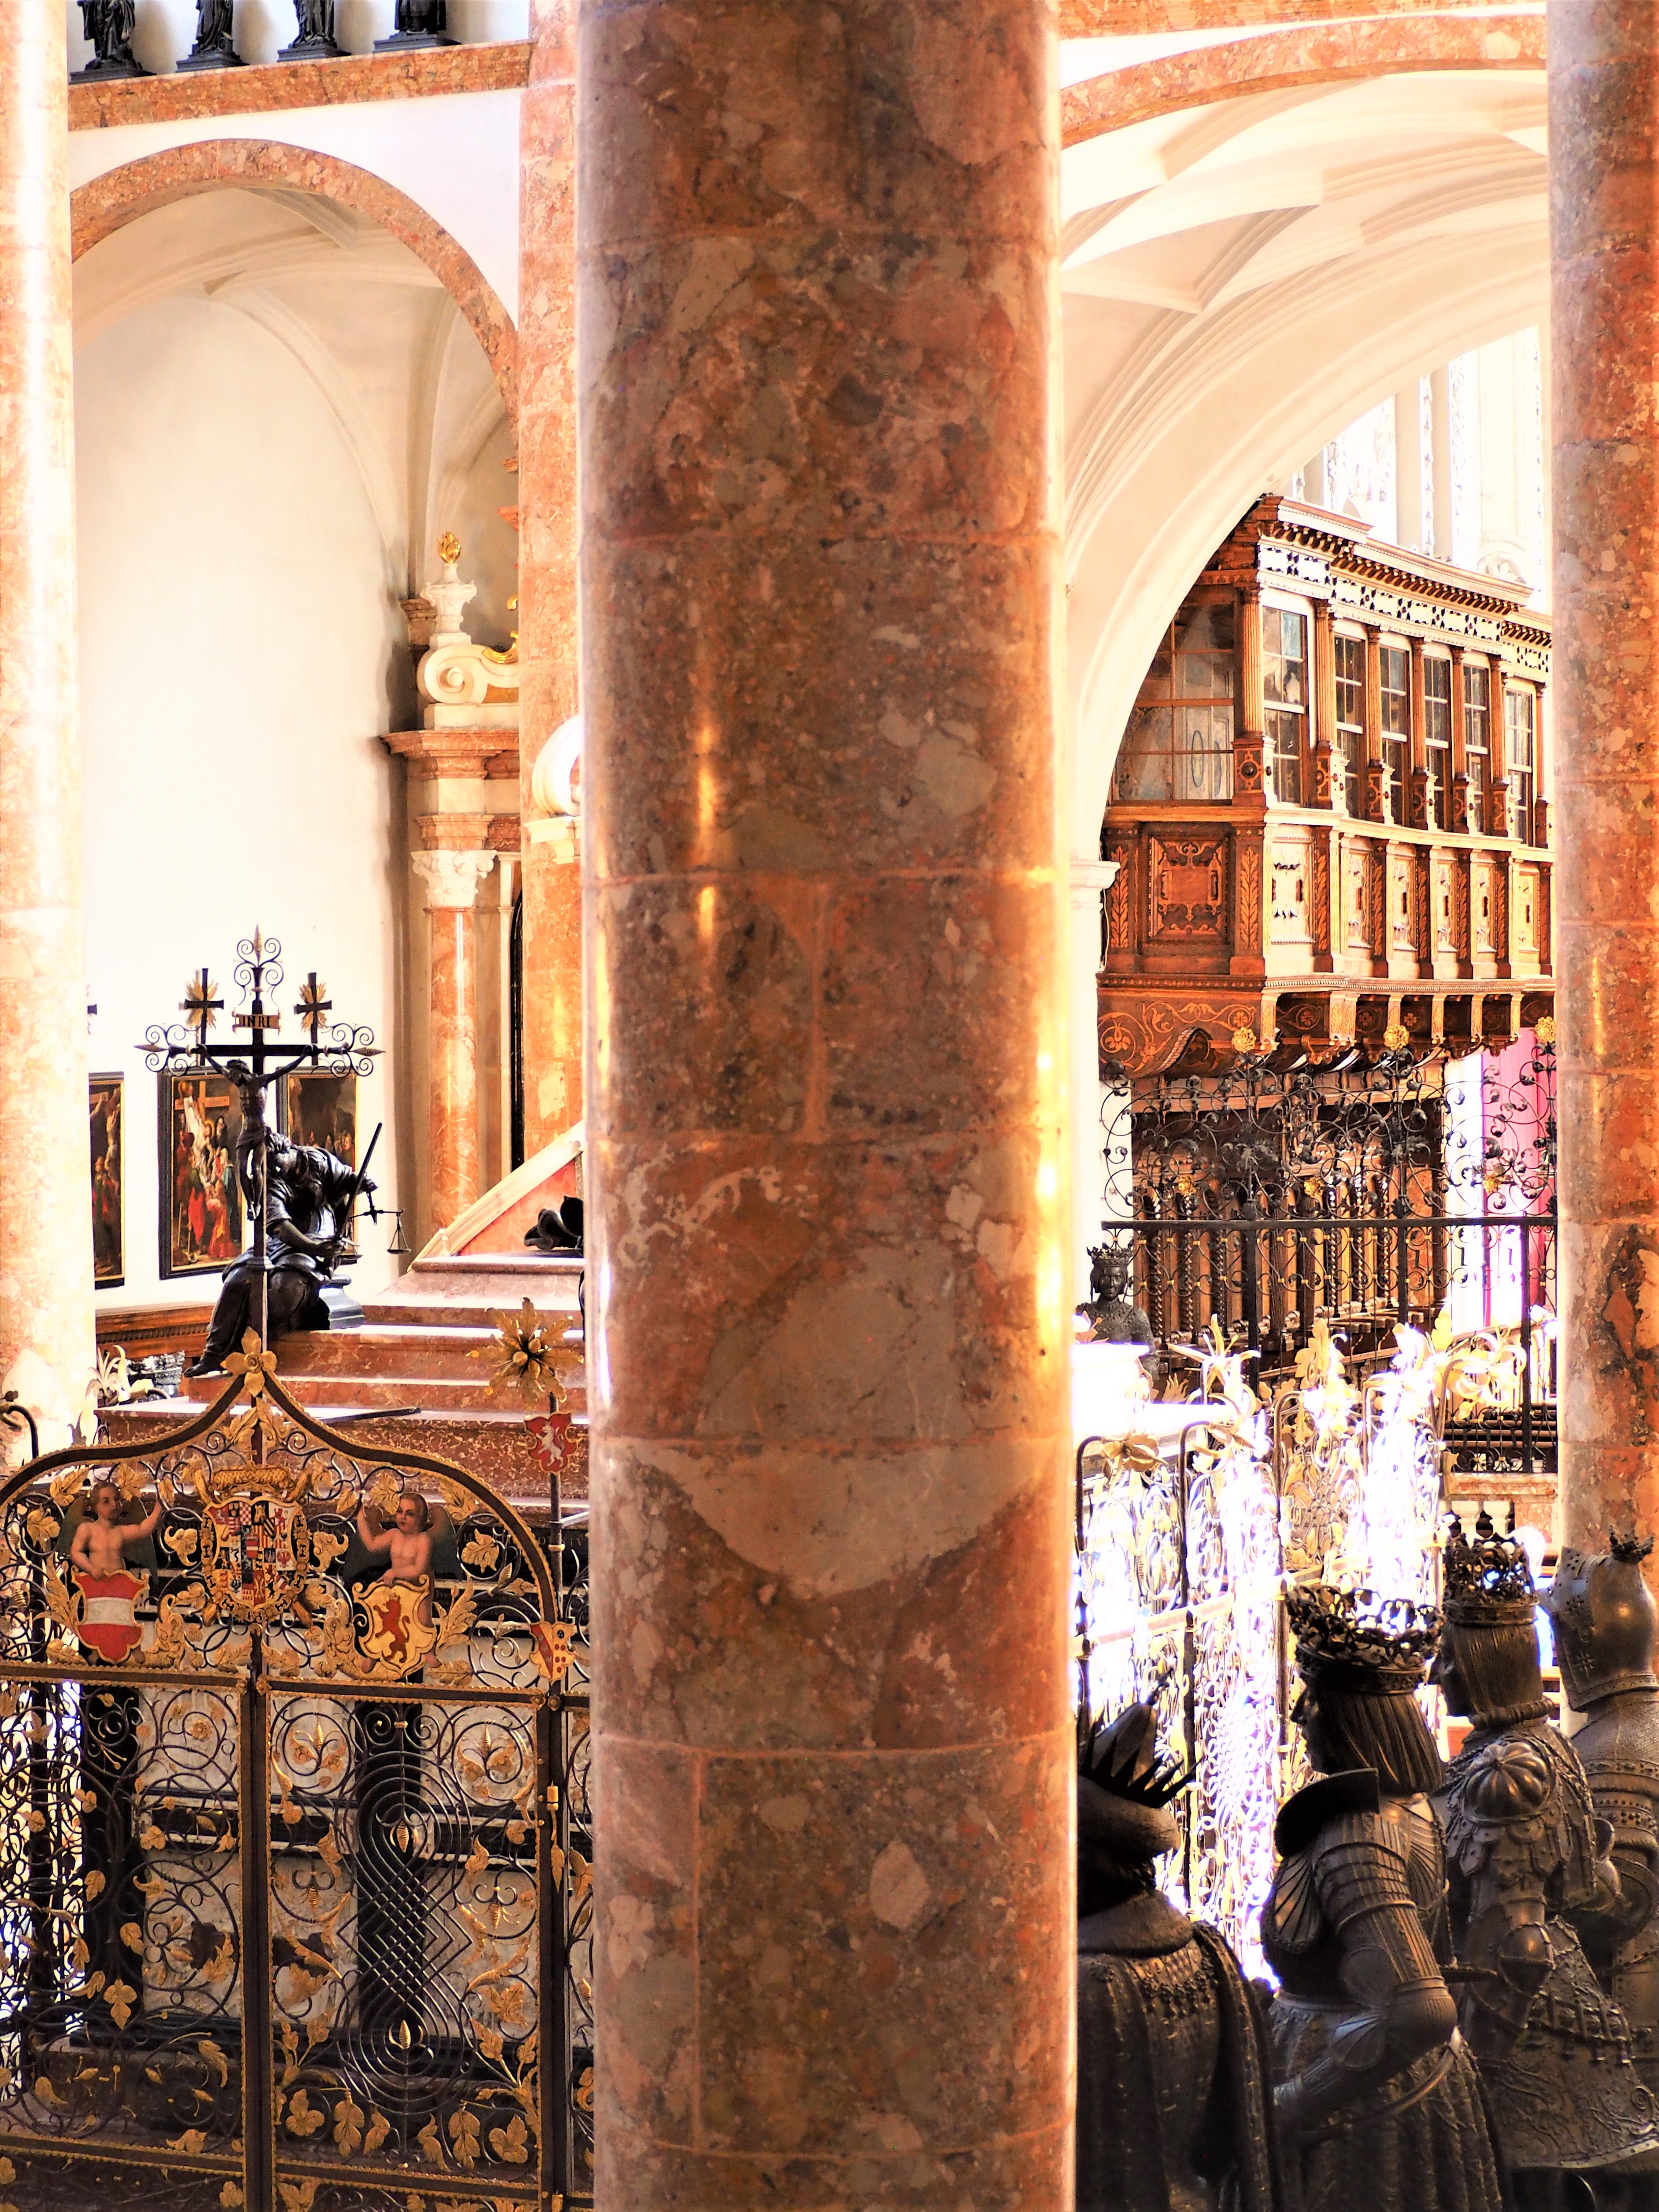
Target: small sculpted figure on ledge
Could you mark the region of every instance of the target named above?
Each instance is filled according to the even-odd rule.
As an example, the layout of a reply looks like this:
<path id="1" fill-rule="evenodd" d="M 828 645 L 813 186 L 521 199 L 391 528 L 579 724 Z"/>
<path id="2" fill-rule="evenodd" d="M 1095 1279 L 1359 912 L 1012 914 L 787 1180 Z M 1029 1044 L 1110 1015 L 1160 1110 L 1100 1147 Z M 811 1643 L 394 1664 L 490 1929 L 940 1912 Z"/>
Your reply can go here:
<path id="1" fill-rule="evenodd" d="M 1320 1778 L 1285 1801 L 1274 1829 L 1279 1861 L 1261 1920 L 1263 1952 L 1280 1982 L 1270 2011 L 1277 2078 L 1275 2098 L 1287 2212 L 1504 2212 L 1509 2203 L 1473 2062 L 1457 2033 L 1457 2010 L 1445 1978 L 1452 1960 L 1443 1847 L 1430 1796 L 1443 1778 L 1442 1762 L 1415 1696 L 1432 1652 L 1439 1616 L 1409 1602 L 1317 1588 L 1290 1594 L 1302 1691 L 1292 1713 Z"/>
<path id="2" fill-rule="evenodd" d="M 1498 1535 L 1484 1513 L 1470 1541 L 1455 1522 L 1445 1552 L 1445 1620 L 1434 1674 L 1451 1711 L 1468 1717 L 1473 1730 L 1450 1768 L 1440 1802 L 1449 1863 L 1453 1931 L 1462 1964 L 1460 2025 L 1481 2069 L 1498 2142 L 1523 2212 L 1639 2205 L 1659 2145 L 1655 2103 L 1632 2063 L 1631 2032 L 1624 2014 L 1600 1989 L 1571 1923 L 1583 1914 L 1600 1925 L 1616 1924 L 1621 1880 L 1609 1855 L 1613 1832 L 1596 1815 L 1577 1755 L 1546 1719 L 1531 1571 L 1516 1539 Z"/>
<path id="3" fill-rule="evenodd" d="M 1659 1685 L 1653 1668 L 1659 1613 L 1642 1570 L 1654 1541 L 1614 1535 L 1607 1551 L 1591 1554 L 1565 1547 L 1541 1607 L 1551 1619 L 1555 1653 L 1567 1703 L 1586 1719 L 1571 1743 L 1585 1771 L 1595 1812 L 1613 1828 L 1613 1861 L 1620 1877 L 1620 1897 L 1608 1911 L 1577 1915 L 1576 1925 L 1602 1989 L 1618 2002 L 1631 2025 L 1636 2065 L 1650 2091 L 1659 2094 Z"/>
<path id="4" fill-rule="evenodd" d="M 1180 1841 L 1168 1803 L 1185 1782 L 1158 1758 L 1153 1711 L 1136 1704 L 1109 1727 L 1096 1726 L 1081 1741 L 1079 1785 L 1079 1983 L 1076 2212 L 1272 2212 L 1277 2205 L 1268 2106 L 1270 2070 L 1259 2014 L 1232 1954 L 1218 1934 L 1181 1914 L 1156 1888 L 1156 1859 Z"/>
<path id="5" fill-rule="evenodd" d="M 295 1146 L 274 1133 L 267 1139 L 268 1323 L 270 1341 L 291 1330 L 328 1328 L 331 1316 L 320 1292 L 330 1283 L 349 1232 L 352 1206 L 356 1196 L 377 1188 L 337 1156 L 319 1147 Z M 190 1371 L 197 1376 L 216 1371 L 254 1322 L 259 1268 L 251 1252 L 226 1270 L 204 1351 Z"/>
<path id="6" fill-rule="evenodd" d="M 1099 1248 L 1089 1247 L 1091 1264 L 1091 1298 L 1077 1309 L 1078 1314 L 1089 1319 L 1091 1340 L 1151 1345 L 1154 1338 L 1146 1312 L 1134 1304 L 1129 1295 L 1132 1261 L 1130 1253 L 1109 1242 Z"/>

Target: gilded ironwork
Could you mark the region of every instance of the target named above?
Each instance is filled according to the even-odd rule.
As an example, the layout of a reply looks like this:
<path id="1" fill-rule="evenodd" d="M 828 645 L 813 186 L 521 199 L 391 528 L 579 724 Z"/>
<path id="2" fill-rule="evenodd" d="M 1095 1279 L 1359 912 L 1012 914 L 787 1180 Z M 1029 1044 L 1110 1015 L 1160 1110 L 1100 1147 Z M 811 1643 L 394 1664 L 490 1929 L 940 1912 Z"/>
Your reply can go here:
<path id="1" fill-rule="evenodd" d="M 251 1332 L 229 1386 L 210 1409 L 142 1450 L 85 1445 L 31 1463 L 0 1491 L 0 2198 L 54 2212 L 104 2203 L 340 2212 L 591 2203 L 592 2038 L 583 1566 L 556 1516 L 540 1528 L 458 1466 L 403 1453 L 360 1451 L 289 1399 Z M 111 1644 L 68 1555 L 93 1482 L 155 1502 L 153 1565 L 132 1545 L 126 1634 Z M 359 1534 L 359 1512 L 422 1497 L 432 1520 L 431 1573 L 398 1585 Z"/>

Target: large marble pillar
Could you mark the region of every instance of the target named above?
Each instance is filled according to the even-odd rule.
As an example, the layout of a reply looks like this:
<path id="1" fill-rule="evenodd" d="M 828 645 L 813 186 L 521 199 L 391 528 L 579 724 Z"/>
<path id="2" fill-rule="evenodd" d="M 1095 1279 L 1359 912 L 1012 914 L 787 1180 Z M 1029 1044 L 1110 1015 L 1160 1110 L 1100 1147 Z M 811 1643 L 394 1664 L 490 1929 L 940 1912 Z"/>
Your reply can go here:
<path id="1" fill-rule="evenodd" d="M 537 763 L 548 740 L 575 710 L 577 678 L 576 437 L 574 376 L 574 0 L 532 0 L 532 61 L 521 111 L 519 487 L 520 524 L 519 595 L 523 915 L 522 994 L 526 1152 L 532 1154 L 582 1117 L 582 985 L 580 870 L 562 861 L 558 844 L 537 836 L 534 825 L 545 813 L 532 786 Z"/>
<path id="2" fill-rule="evenodd" d="M 76 598 L 64 10 L 58 0 L 16 0 L 0 38 L 0 1389 L 11 1389 L 43 1419 L 43 1443 L 62 1442 L 94 1364 L 79 757 L 76 719 Z"/>
<path id="3" fill-rule="evenodd" d="M 1054 2212 L 1070 2201 L 1073 1781 L 1067 1664 L 1066 917 L 1055 791 L 1055 47 L 1045 0 L 892 0 L 878 9 L 594 0 L 581 13 L 579 199 L 588 1012 L 589 1364 L 593 1424 L 598 2203 L 610 2212 L 738 2212 L 848 2205 Z"/>
<path id="4" fill-rule="evenodd" d="M 1555 526 L 1553 702 L 1558 738 L 1555 879 L 1561 1147 L 1562 1470 L 1567 1536 L 1604 1540 L 1607 1526 L 1659 1529 L 1659 459 L 1656 251 L 1659 247 L 1659 25 L 1650 0 L 1551 0 L 1549 30 Z"/>
<path id="5" fill-rule="evenodd" d="M 412 864 L 423 890 L 429 926 L 429 993 L 428 1038 L 429 1234 L 451 1224 L 479 1194 L 479 1169 L 476 950 L 474 909 L 478 886 L 496 864 L 493 850 L 430 850 L 412 854 Z"/>

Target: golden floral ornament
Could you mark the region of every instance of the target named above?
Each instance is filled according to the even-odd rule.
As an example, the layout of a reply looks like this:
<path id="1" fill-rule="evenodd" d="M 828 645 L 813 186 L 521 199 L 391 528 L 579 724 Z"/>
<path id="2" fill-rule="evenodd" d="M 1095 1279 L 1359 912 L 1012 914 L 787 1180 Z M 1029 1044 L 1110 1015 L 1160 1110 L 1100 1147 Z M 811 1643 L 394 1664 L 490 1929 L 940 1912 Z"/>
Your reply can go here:
<path id="1" fill-rule="evenodd" d="M 1234 1030 L 1231 1040 L 1233 1049 L 1242 1054 L 1255 1054 L 1259 1048 L 1259 1041 L 1255 1030 L 1246 1024 Z"/>
<path id="2" fill-rule="evenodd" d="M 447 565 L 453 565 L 459 560 L 463 549 L 461 542 L 453 531 L 446 531 L 438 541 L 437 550 L 441 560 Z"/>
<path id="3" fill-rule="evenodd" d="M 1534 1032 L 1538 1042 L 1540 1046 L 1553 1047 L 1556 1042 L 1556 1022 L 1553 1015 L 1547 1015 L 1540 1018 L 1535 1024 Z"/>
<path id="4" fill-rule="evenodd" d="M 526 1401 L 549 1394 L 557 1402 L 562 1394 L 555 1367 L 556 1342 L 551 1325 L 546 1322 L 526 1296 L 515 1316 L 499 1312 L 491 1316 L 498 1332 L 494 1344 L 479 1347 L 476 1357 L 494 1351 L 498 1360 L 495 1381 L 517 1388 Z"/>
<path id="5" fill-rule="evenodd" d="M 262 1347 L 258 1332 L 250 1328 L 244 1333 L 240 1352 L 228 1356 L 224 1362 L 226 1372 L 244 1378 L 244 1386 L 251 1398 L 256 1397 L 265 1389 L 267 1380 L 276 1373 L 277 1362 L 274 1351 Z"/>
<path id="6" fill-rule="evenodd" d="M 1398 1052 L 1406 1048 L 1409 1042 L 1409 1033 L 1402 1024 L 1396 1022 L 1388 1025 L 1383 1033 L 1383 1042 L 1386 1048 L 1392 1052 Z"/>

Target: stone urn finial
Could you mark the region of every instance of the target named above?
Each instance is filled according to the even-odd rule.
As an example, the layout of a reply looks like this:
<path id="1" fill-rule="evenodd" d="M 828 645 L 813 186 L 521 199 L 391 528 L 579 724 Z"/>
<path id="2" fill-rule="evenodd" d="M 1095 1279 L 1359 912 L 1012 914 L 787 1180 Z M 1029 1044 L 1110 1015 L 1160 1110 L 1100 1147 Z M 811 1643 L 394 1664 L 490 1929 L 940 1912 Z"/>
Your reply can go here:
<path id="1" fill-rule="evenodd" d="M 423 583 L 422 594 L 437 611 L 428 642 L 434 646 L 465 641 L 469 637 L 463 621 L 463 610 L 477 596 L 477 585 L 459 580 L 456 568 L 464 548 L 453 532 L 445 532 L 436 549 L 444 565 L 441 580 Z"/>

